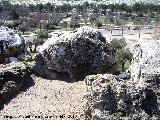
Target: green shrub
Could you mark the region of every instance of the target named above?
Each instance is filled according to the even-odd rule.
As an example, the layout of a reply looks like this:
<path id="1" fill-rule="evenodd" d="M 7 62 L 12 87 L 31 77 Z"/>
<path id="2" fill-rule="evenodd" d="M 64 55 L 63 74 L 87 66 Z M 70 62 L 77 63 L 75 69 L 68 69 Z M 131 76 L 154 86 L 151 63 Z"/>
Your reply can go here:
<path id="1" fill-rule="evenodd" d="M 21 24 L 19 21 L 14 21 L 6 24 L 8 28 L 15 29 Z"/>
<path id="2" fill-rule="evenodd" d="M 116 52 L 123 48 L 127 45 L 125 39 L 120 39 L 114 38 L 110 43 L 110 44 L 112 48 L 112 52 L 115 57 Z"/>
<path id="3" fill-rule="evenodd" d="M 44 24 L 44 28 L 47 30 L 55 30 L 56 26 L 55 28 L 56 24 L 52 21 L 48 21 L 48 22 Z"/>
<path id="4" fill-rule="evenodd" d="M 70 23 L 70 28 L 74 28 L 73 29 L 80 27 L 80 17 L 78 16 L 72 16 Z"/>
<path id="5" fill-rule="evenodd" d="M 48 31 L 45 29 L 38 29 L 36 30 L 37 38 L 40 39 L 47 39 L 48 37 Z"/>
<path id="6" fill-rule="evenodd" d="M 97 21 L 96 24 L 96 25 L 98 29 L 103 26 L 102 22 L 101 21 Z"/>
<path id="7" fill-rule="evenodd" d="M 122 49 L 118 51 L 117 50 L 116 57 L 117 62 L 121 64 L 122 71 L 124 71 L 125 70 L 125 66 L 126 62 L 127 62 L 131 63 L 132 57 L 132 53 L 128 50 L 130 49 Z M 128 65 L 127 67 L 129 67 Z"/>
<path id="8" fill-rule="evenodd" d="M 126 69 L 125 66 L 127 62 L 127 68 L 128 68 L 131 62 L 132 58 L 132 54 L 129 49 L 125 49 L 126 45 L 127 45 L 125 39 L 118 39 L 117 38 L 113 39 L 110 43 L 110 44 L 112 48 L 112 54 L 113 56 L 116 60 L 121 66 L 122 71 L 123 71 Z"/>

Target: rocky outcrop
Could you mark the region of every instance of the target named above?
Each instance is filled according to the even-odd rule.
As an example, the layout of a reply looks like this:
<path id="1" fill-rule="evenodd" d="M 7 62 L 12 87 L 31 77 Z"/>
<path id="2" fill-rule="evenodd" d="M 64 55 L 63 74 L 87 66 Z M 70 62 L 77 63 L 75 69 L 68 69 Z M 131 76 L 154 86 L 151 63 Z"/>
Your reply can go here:
<path id="1" fill-rule="evenodd" d="M 160 74 L 160 63 L 159 65 L 160 61 L 160 41 L 158 40 L 139 40 L 139 43 L 135 46 L 134 50 L 134 54 L 132 62 L 130 69 L 131 73 L 131 77 L 136 81 L 137 79 L 139 82 L 139 79 L 143 81 L 148 76 L 154 76 L 152 77 L 157 76 L 157 78 Z"/>
<path id="2" fill-rule="evenodd" d="M 118 120 L 125 119 L 134 120 L 141 119 L 146 120 L 151 119 L 156 120 L 160 119 L 160 90 L 159 86 L 160 80 L 160 76 L 159 72 L 160 72 L 159 66 L 160 60 L 159 55 L 160 57 L 160 50 L 159 45 L 160 45 L 158 41 L 150 40 L 144 41 L 146 40 L 140 40 L 138 44 L 135 46 L 133 59 L 132 64 L 130 69 L 131 73 L 131 79 L 129 80 L 124 80 L 120 79 L 116 76 L 115 76 L 108 74 L 101 74 L 89 76 L 87 76 L 85 80 L 87 85 L 87 93 L 86 97 L 88 101 L 86 113 L 86 117 L 89 119 L 98 120 L 114 120 L 114 119 Z"/>
<path id="3" fill-rule="evenodd" d="M 40 75 L 47 76 L 55 72 L 66 73 L 67 73 L 72 77 L 76 77 L 76 78 L 90 74 L 105 73 L 116 73 L 117 71 L 117 64 L 113 58 L 112 57 L 112 53 L 110 45 L 106 42 L 105 38 L 103 37 L 101 33 L 91 28 L 85 27 L 78 29 L 75 31 L 68 33 L 58 34 L 49 39 L 44 43 L 40 49 L 39 53 L 36 55 L 35 60 L 36 61 L 35 72 L 39 74 Z"/>
<path id="4" fill-rule="evenodd" d="M 159 93 L 148 87 L 151 84 L 145 83 L 147 85 L 141 86 L 140 87 L 138 83 L 134 83 L 132 80 L 126 81 L 121 80 L 110 74 L 97 74 L 99 75 L 95 75 L 87 76 L 85 80 L 87 85 L 87 93 L 86 97 L 88 101 L 86 111 L 86 117 L 87 119 L 98 120 L 117 120 L 126 119 L 133 120 L 142 119 L 146 120 L 151 119 L 158 119 L 160 118 L 159 107 L 158 99 Z"/>
<path id="5" fill-rule="evenodd" d="M 15 63 L 12 63 L 4 65 L 2 63 L 0 66 L 1 70 L 0 68 L 0 103 L 2 104 L 4 102 L 13 95 L 19 91 L 26 82 L 30 80 L 30 76 L 29 73 L 30 67 L 26 64 L 19 62 Z"/>
<path id="6" fill-rule="evenodd" d="M 18 34 L 12 30 L 8 28 L 2 27 L 0 29 L 0 57 L 1 55 L 0 59 L 0 63 L 2 63 L 6 62 L 6 58 L 13 57 L 13 56 L 15 57 L 19 55 L 23 52 L 24 52 L 25 46 L 23 38 Z"/>

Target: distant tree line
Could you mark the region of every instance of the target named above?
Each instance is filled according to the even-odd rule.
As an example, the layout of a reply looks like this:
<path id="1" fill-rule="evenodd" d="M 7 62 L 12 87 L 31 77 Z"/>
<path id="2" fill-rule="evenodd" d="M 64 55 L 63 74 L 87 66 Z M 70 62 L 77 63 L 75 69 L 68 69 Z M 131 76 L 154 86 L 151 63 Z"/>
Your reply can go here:
<path id="1" fill-rule="evenodd" d="M 27 16 L 32 12 L 46 12 L 53 13 L 51 12 L 62 13 L 66 13 L 74 9 L 76 9 L 78 13 L 85 12 L 90 9 L 91 10 L 95 13 L 101 12 L 105 14 L 106 10 L 110 10 L 112 12 L 120 11 L 121 12 L 134 13 L 143 12 L 141 13 L 156 12 L 160 12 L 160 5 L 156 4 L 150 4 L 140 3 L 136 3 L 132 5 L 131 6 L 123 3 L 124 4 L 107 4 L 109 5 L 103 4 L 99 4 L 97 5 L 92 3 L 90 4 L 87 2 L 85 2 L 81 5 L 75 5 L 65 4 L 57 6 L 50 3 L 44 4 L 40 4 L 32 5 L 34 4 L 26 5 L 25 4 L 19 5 L 17 4 L 13 5 L 8 1 L 6 1 L 2 0 L 0 3 L 0 13 L 4 13 L 2 12 L 9 13 L 11 16 L 9 17 L 13 17 L 13 16 L 16 17 L 12 19 L 16 19 L 18 16 Z"/>

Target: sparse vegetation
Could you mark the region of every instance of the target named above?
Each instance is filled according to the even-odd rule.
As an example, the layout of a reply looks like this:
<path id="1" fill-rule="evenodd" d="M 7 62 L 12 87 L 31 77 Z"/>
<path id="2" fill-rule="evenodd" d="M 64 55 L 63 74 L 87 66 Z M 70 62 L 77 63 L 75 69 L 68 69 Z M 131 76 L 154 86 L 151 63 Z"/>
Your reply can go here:
<path id="1" fill-rule="evenodd" d="M 127 46 L 125 39 L 118 39 L 117 38 L 113 39 L 110 43 L 111 47 L 112 45 L 112 50 L 113 52 L 112 53 L 114 57 L 115 57 L 115 56 L 117 52 L 118 51 L 124 48 L 125 48 L 126 44 Z"/>
<path id="2" fill-rule="evenodd" d="M 98 29 L 103 26 L 102 22 L 98 21 L 97 20 L 96 25 Z"/>
<path id="3" fill-rule="evenodd" d="M 127 62 L 127 66 L 129 61 L 130 64 L 132 59 L 132 54 L 129 49 L 127 49 L 125 48 L 127 44 L 126 43 L 125 39 L 113 39 L 110 43 L 111 47 L 112 45 L 112 49 L 113 53 L 112 51 L 113 57 L 119 62 L 117 63 L 121 64 L 121 68 L 123 72 L 126 68 L 125 67 L 125 66 Z M 129 66 L 126 67 L 130 68 L 129 67 Z"/>
<path id="4" fill-rule="evenodd" d="M 80 23 L 80 17 L 78 16 L 73 16 L 72 18 L 71 16 L 70 27 L 74 29 L 80 27 L 79 21 Z"/>
<path id="5" fill-rule="evenodd" d="M 36 32 L 37 36 L 33 39 L 34 51 L 35 53 L 37 49 L 38 44 L 39 45 L 42 45 L 44 43 L 45 39 L 49 38 L 48 37 L 48 33 L 47 30 L 43 29 L 37 29 Z"/>
<path id="6" fill-rule="evenodd" d="M 132 54 L 129 49 L 123 49 L 125 48 L 121 49 L 120 50 L 116 52 L 116 59 L 119 63 L 120 64 L 121 64 L 122 71 L 126 71 L 124 70 L 130 68 L 128 67 L 130 66 L 125 66 L 126 64 L 130 65 L 127 63 L 131 63 L 132 58 Z M 125 68 L 126 67 L 127 67 L 129 68 Z"/>
<path id="7" fill-rule="evenodd" d="M 160 39 L 160 4 L 153 4 L 148 2 L 144 3 L 141 2 L 129 4 L 125 4 L 126 1 L 121 0 L 121 4 L 115 4 L 114 1 L 96 0 L 89 2 L 80 3 L 76 0 L 56 1 L 58 0 L 52 0 L 53 4 L 49 2 L 44 4 L 39 0 L 1 0 L 0 2 L 0 111 L 0 119 L 16 117 L 33 117 L 41 119 L 49 118 L 55 119 L 59 117 L 62 119 L 80 119 L 85 120 L 87 116 L 91 119 L 97 120 L 122 119 L 133 119 L 156 120 L 160 117 L 159 86 L 160 71 L 159 62 L 159 54 L 160 49 L 158 40 Z M 24 91 L 14 98 L 11 102 L 6 99 L 19 91 Z M 131 52 L 135 52 L 133 57 Z M 5 105 L 1 105 L 4 101 Z M 45 2 L 48 0 L 42 0 Z"/>

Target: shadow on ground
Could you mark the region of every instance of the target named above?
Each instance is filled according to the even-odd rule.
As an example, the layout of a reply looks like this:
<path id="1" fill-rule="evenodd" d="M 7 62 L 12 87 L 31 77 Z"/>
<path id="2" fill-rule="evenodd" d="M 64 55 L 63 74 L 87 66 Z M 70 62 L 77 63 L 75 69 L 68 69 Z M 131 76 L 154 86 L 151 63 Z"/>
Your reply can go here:
<path id="1" fill-rule="evenodd" d="M 78 76 L 72 77 L 67 73 L 53 72 L 51 73 L 53 74 L 47 75 L 43 75 L 43 76 L 35 74 L 35 76 L 40 77 L 46 80 L 55 80 L 64 81 L 68 83 L 72 83 L 80 81 L 83 81 L 85 78 L 85 76 Z"/>
<path id="2" fill-rule="evenodd" d="M 16 96 L 22 92 L 28 91 L 26 90 L 35 85 L 33 78 L 30 76 L 29 76 L 27 81 L 24 82 L 20 90 L 12 93 L 4 99 L 3 98 L 0 104 L 0 109 L 1 111 L 4 107 L 4 103 L 5 105 L 9 104 L 10 101 L 16 97 L 18 97 Z"/>

